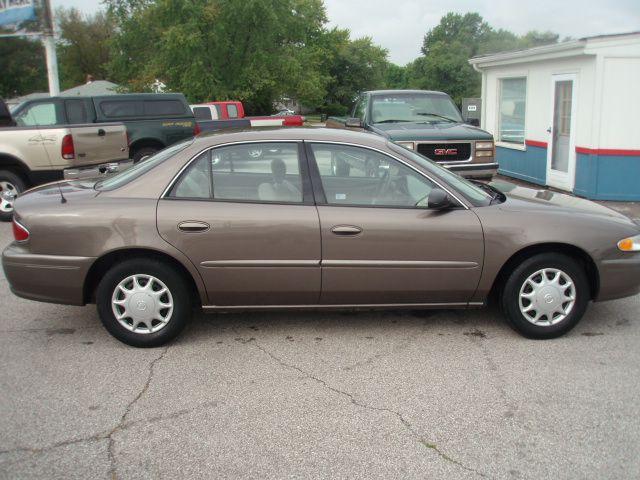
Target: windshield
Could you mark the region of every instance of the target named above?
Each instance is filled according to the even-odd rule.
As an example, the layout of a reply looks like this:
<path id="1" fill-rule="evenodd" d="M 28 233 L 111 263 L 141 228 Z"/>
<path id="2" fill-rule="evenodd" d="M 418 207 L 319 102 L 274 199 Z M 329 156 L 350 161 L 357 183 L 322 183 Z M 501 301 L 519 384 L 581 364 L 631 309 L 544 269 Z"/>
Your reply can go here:
<path id="1" fill-rule="evenodd" d="M 193 137 L 170 146 L 139 162 L 133 166 L 121 172 L 107 178 L 95 184 L 95 189 L 100 190 L 110 190 L 118 188 L 126 184 L 170 158 L 177 153 L 183 150 L 193 142 Z"/>
<path id="2" fill-rule="evenodd" d="M 450 97 L 444 94 L 430 93 L 403 93 L 383 95 L 376 95 L 372 96 L 371 113 L 372 123 L 417 122 L 417 123 L 462 122 L 460 114 Z"/>
<path id="3" fill-rule="evenodd" d="M 492 199 L 491 195 L 477 185 L 444 167 L 413 151 L 397 145 L 391 142 L 388 142 L 389 147 L 396 152 L 409 159 L 435 174 L 458 191 L 475 206 L 485 206 L 490 204 Z"/>

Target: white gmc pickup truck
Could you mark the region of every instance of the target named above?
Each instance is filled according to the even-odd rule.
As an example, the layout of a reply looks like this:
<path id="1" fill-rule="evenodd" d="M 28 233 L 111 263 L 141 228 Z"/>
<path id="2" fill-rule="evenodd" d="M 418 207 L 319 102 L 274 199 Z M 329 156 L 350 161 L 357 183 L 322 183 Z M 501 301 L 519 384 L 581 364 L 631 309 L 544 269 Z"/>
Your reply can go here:
<path id="1" fill-rule="evenodd" d="M 30 109 L 28 115 L 13 117 L 0 97 L 0 221 L 10 220 L 13 213 L 13 203 L 17 195 L 34 186 L 55 180 L 95 177 L 123 169 L 130 165 L 126 127 L 120 123 L 112 123 L 69 125 L 61 125 L 60 116 L 66 113 L 57 111 L 52 105 L 43 105 L 43 109 Z"/>

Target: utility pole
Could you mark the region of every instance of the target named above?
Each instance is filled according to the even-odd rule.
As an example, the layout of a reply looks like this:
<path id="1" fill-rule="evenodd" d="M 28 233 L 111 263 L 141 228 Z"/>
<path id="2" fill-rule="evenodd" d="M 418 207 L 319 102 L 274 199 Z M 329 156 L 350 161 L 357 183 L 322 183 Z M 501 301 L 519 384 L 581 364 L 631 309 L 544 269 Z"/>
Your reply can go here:
<path id="1" fill-rule="evenodd" d="M 49 90 L 50 96 L 56 96 L 60 94 L 58 67 L 54 33 L 55 33 L 54 28 L 53 11 L 51 5 L 50 0 L 44 0 L 44 15 L 43 30 L 41 39 L 45 49 Z"/>

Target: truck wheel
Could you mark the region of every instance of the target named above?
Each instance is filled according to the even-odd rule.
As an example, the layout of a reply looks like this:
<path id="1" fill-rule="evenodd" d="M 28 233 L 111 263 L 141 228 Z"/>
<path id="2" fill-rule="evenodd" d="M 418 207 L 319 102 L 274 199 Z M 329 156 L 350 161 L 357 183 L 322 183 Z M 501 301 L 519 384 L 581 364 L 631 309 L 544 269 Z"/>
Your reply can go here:
<path id="1" fill-rule="evenodd" d="M 160 150 L 156 147 L 143 147 L 135 151 L 132 158 L 134 162 L 134 164 L 137 163 L 145 158 L 154 154 Z"/>
<path id="2" fill-rule="evenodd" d="M 5 170 L 0 170 L 0 221 L 10 221 L 13 215 L 14 207 L 14 202 L 17 196 L 25 190 L 25 185 L 23 180 L 13 172 Z"/>
<path id="3" fill-rule="evenodd" d="M 114 265 L 103 277 L 96 290 L 96 301 L 98 313 L 105 328 L 116 338 L 126 344 L 137 347 L 155 347 L 163 345 L 174 338 L 182 331 L 192 314 L 192 297 L 181 274 L 169 265 L 157 260 L 142 258 L 135 258 Z"/>

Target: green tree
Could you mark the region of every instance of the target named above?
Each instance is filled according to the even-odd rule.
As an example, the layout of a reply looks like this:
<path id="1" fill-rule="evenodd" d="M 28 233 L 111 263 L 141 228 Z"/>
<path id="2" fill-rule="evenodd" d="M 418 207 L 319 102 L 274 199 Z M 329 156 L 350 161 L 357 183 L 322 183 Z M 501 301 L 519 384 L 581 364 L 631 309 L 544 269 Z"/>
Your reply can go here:
<path id="1" fill-rule="evenodd" d="M 403 89 L 407 88 L 408 83 L 407 74 L 407 67 L 397 65 L 392 63 L 388 63 L 386 67 L 385 74 L 384 87 L 391 89 Z"/>
<path id="2" fill-rule="evenodd" d="M 107 0 L 108 12 L 117 25 L 117 32 L 112 40 L 110 70 L 116 80 L 129 86 L 134 90 L 149 90 L 156 80 L 160 80 L 170 90 L 183 92 L 192 101 L 238 99 L 244 101 L 249 112 L 270 112 L 274 101 L 285 95 L 293 96 L 303 102 L 318 103 L 323 98 L 328 77 L 321 73 L 322 53 L 320 38 L 326 17 L 322 0 L 193 0 L 188 2 L 173 0 L 160 0 L 154 3 L 143 0 Z"/>
<path id="3" fill-rule="evenodd" d="M 59 25 L 60 39 L 57 46 L 60 73 L 62 88 L 69 88 L 84 82 L 87 75 L 91 75 L 96 79 L 106 79 L 108 75 L 107 67 L 110 59 L 109 50 L 109 42 L 113 32 L 113 25 L 108 16 L 103 11 L 90 16 L 83 16 L 76 8 L 68 9 L 60 8 L 56 14 Z"/>
<path id="4" fill-rule="evenodd" d="M 474 56 L 508 50 L 514 50 L 558 42 L 558 35 L 553 33 L 532 31 L 520 37 L 504 29 L 494 29 L 477 13 L 469 13 L 463 14 L 449 13 L 441 18 L 440 24 L 426 32 L 421 50 L 423 55 L 407 66 L 407 82 L 410 87 L 444 91 L 451 95 L 455 102 L 459 105 L 464 97 L 480 96 L 481 77 L 468 63 L 468 59 Z"/>
<path id="5" fill-rule="evenodd" d="M 16 37 L 0 38 L 0 96 L 6 99 L 35 92 L 44 92 L 48 91 L 45 57 L 43 47 L 39 41 Z"/>

